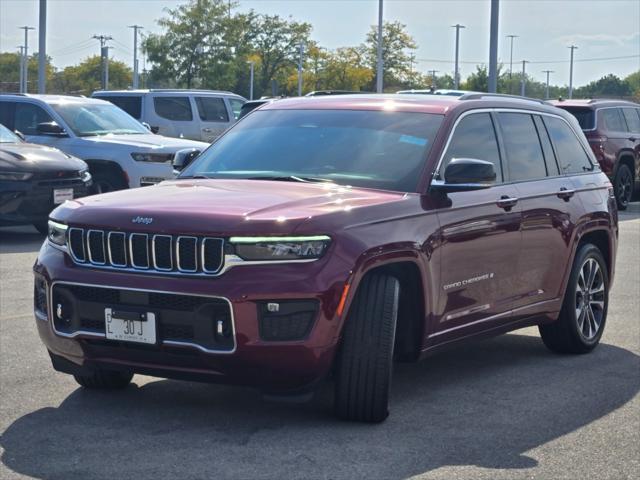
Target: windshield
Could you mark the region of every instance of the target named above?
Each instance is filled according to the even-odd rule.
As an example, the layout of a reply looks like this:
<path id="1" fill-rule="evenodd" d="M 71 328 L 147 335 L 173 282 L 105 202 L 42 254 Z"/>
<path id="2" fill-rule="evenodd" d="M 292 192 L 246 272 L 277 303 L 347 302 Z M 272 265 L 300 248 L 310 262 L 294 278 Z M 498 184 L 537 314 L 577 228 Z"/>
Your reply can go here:
<path id="1" fill-rule="evenodd" d="M 265 179 L 307 181 L 330 181 L 346 185 L 402 191 L 415 191 L 425 160 L 442 119 L 442 115 L 385 111 L 320 110 L 257 110 L 248 116 L 202 154 L 179 178 L 202 177 L 212 178 Z"/>
<path id="2" fill-rule="evenodd" d="M 4 125 L 0 124 L 0 143 L 20 143 L 21 139 L 7 128 Z"/>
<path id="3" fill-rule="evenodd" d="M 52 104 L 53 109 L 60 115 L 71 130 L 78 136 L 93 136 L 111 134 L 146 134 L 150 132 L 140 123 L 118 107 L 111 104 L 71 102 L 67 103 Z"/>

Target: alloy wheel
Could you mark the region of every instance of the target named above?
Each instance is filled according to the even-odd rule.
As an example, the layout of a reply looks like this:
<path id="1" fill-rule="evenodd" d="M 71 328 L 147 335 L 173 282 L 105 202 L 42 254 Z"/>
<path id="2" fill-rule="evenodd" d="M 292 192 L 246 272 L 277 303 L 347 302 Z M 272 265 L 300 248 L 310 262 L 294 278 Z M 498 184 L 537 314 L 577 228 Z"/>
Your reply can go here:
<path id="1" fill-rule="evenodd" d="M 588 341 L 593 340 L 599 333 L 604 315 L 605 307 L 605 282 L 602 270 L 598 262 L 593 258 L 587 258 L 583 264 L 578 275 L 575 299 L 575 309 L 579 333 Z"/>
<path id="2" fill-rule="evenodd" d="M 621 173 L 618 179 L 616 187 L 617 191 L 617 197 L 622 205 L 627 205 L 630 199 L 632 192 L 632 187 L 633 181 L 631 173 L 626 167 Z"/>

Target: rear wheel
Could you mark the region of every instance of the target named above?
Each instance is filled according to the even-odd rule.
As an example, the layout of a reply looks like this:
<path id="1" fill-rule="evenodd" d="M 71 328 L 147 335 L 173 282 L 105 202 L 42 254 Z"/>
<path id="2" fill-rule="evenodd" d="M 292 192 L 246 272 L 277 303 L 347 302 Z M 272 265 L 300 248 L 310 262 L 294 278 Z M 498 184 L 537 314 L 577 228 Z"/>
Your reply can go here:
<path id="1" fill-rule="evenodd" d="M 545 345 L 551 350 L 558 353 L 586 353 L 594 349 L 599 342 L 603 332 L 606 320 L 608 304 L 609 280 L 605 261 L 599 249 L 591 244 L 584 244 L 577 253 L 567 287 L 561 312 L 558 321 L 538 327 Z"/>
<path id="2" fill-rule="evenodd" d="M 82 386 L 89 389 L 122 389 L 129 385 L 132 379 L 133 374 L 129 372 L 124 372 L 112 370 L 107 370 L 98 368 L 91 375 L 74 375 L 76 382 Z"/>
<path id="3" fill-rule="evenodd" d="M 631 169 L 625 164 L 620 164 L 616 173 L 614 181 L 614 188 L 615 196 L 619 210 L 626 210 L 632 197 L 634 181 Z"/>
<path id="4" fill-rule="evenodd" d="M 388 402 L 391 379 L 393 354 L 396 324 L 398 311 L 399 283 L 397 279 L 388 275 L 372 274 L 362 281 L 348 315 L 344 329 L 341 351 L 338 360 L 335 387 L 335 397 L 334 408 L 337 416 L 347 420 L 367 422 L 382 422 L 388 415 Z"/>

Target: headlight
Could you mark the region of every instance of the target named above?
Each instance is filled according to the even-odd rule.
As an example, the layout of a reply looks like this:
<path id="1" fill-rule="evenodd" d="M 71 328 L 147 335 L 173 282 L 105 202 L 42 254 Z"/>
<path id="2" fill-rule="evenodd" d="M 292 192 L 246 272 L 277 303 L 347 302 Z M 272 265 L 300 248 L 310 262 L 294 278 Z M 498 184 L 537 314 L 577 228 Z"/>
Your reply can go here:
<path id="1" fill-rule="evenodd" d="M 144 162 L 165 163 L 173 161 L 173 154 L 159 153 L 142 152 L 140 153 L 131 153 L 131 157 L 136 161 L 140 162 Z"/>
<path id="2" fill-rule="evenodd" d="M 53 243 L 60 246 L 66 246 L 66 239 L 67 225 L 59 223 L 50 219 L 48 222 L 48 239 Z"/>
<path id="3" fill-rule="evenodd" d="M 33 173 L 15 172 L 0 172 L 0 180 L 13 181 L 23 181 L 27 180 L 33 176 Z"/>
<path id="4" fill-rule="evenodd" d="M 79 175 L 81 179 L 84 183 L 87 183 L 91 181 L 92 179 L 92 177 L 89 171 L 87 170 L 83 170 L 79 172 Z"/>
<path id="5" fill-rule="evenodd" d="M 319 236 L 297 237 L 231 237 L 229 241 L 234 245 L 236 255 L 241 258 L 248 261 L 265 261 L 310 260 L 320 258 L 325 252 L 330 244 L 331 240 L 329 236 L 321 235 Z"/>

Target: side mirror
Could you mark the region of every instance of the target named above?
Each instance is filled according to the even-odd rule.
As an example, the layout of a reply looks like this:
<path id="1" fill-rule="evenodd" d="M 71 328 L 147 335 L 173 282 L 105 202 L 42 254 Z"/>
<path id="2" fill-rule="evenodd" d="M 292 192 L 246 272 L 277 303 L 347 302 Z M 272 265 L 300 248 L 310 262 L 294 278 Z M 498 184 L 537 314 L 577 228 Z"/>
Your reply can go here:
<path id="1" fill-rule="evenodd" d="M 152 131 L 152 127 L 146 122 L 141 122 L 141 123 L 145 128 L 151 132 L 151 131 Z M 153 133 L 154 133 L 156 132 L 152 132 Z"/>
<path id="2" fill-rule="evenodd" d="M 493 164 L 484 160 L 464 158 L 452 159 L 445 169 L 443 180 L 433 180 L 431 186 L 432 190 L 444 192 L 469 191 L 489 188 L 495 183 L 496 175 Z"/>
<path id="3" fill-rule="evenodd" d="M 175 154 L 173 162 L 173 168 L 177 171 L 181 171 L 189 165 L 201 152 L 201 151 L 195 148 L 178 150 Z"/>
<path id="4" fill-rule="evenodd" d="M 37 132 L 42 135 L 57 136 L 61 137 L 63 136 L 67 136 L 66 131 L 60 126 L 56 122 L 52 121 L 53 122 L 45 122 L 37 124 Z"/>
<path id="5" fill-rule="evenodd" d="M 17 130 L 15 130 L 14 133 L 17 137 L 18 136 L 21 140 L 26 142 L 26 139 L 24 135 L 21 131 Z"/>

